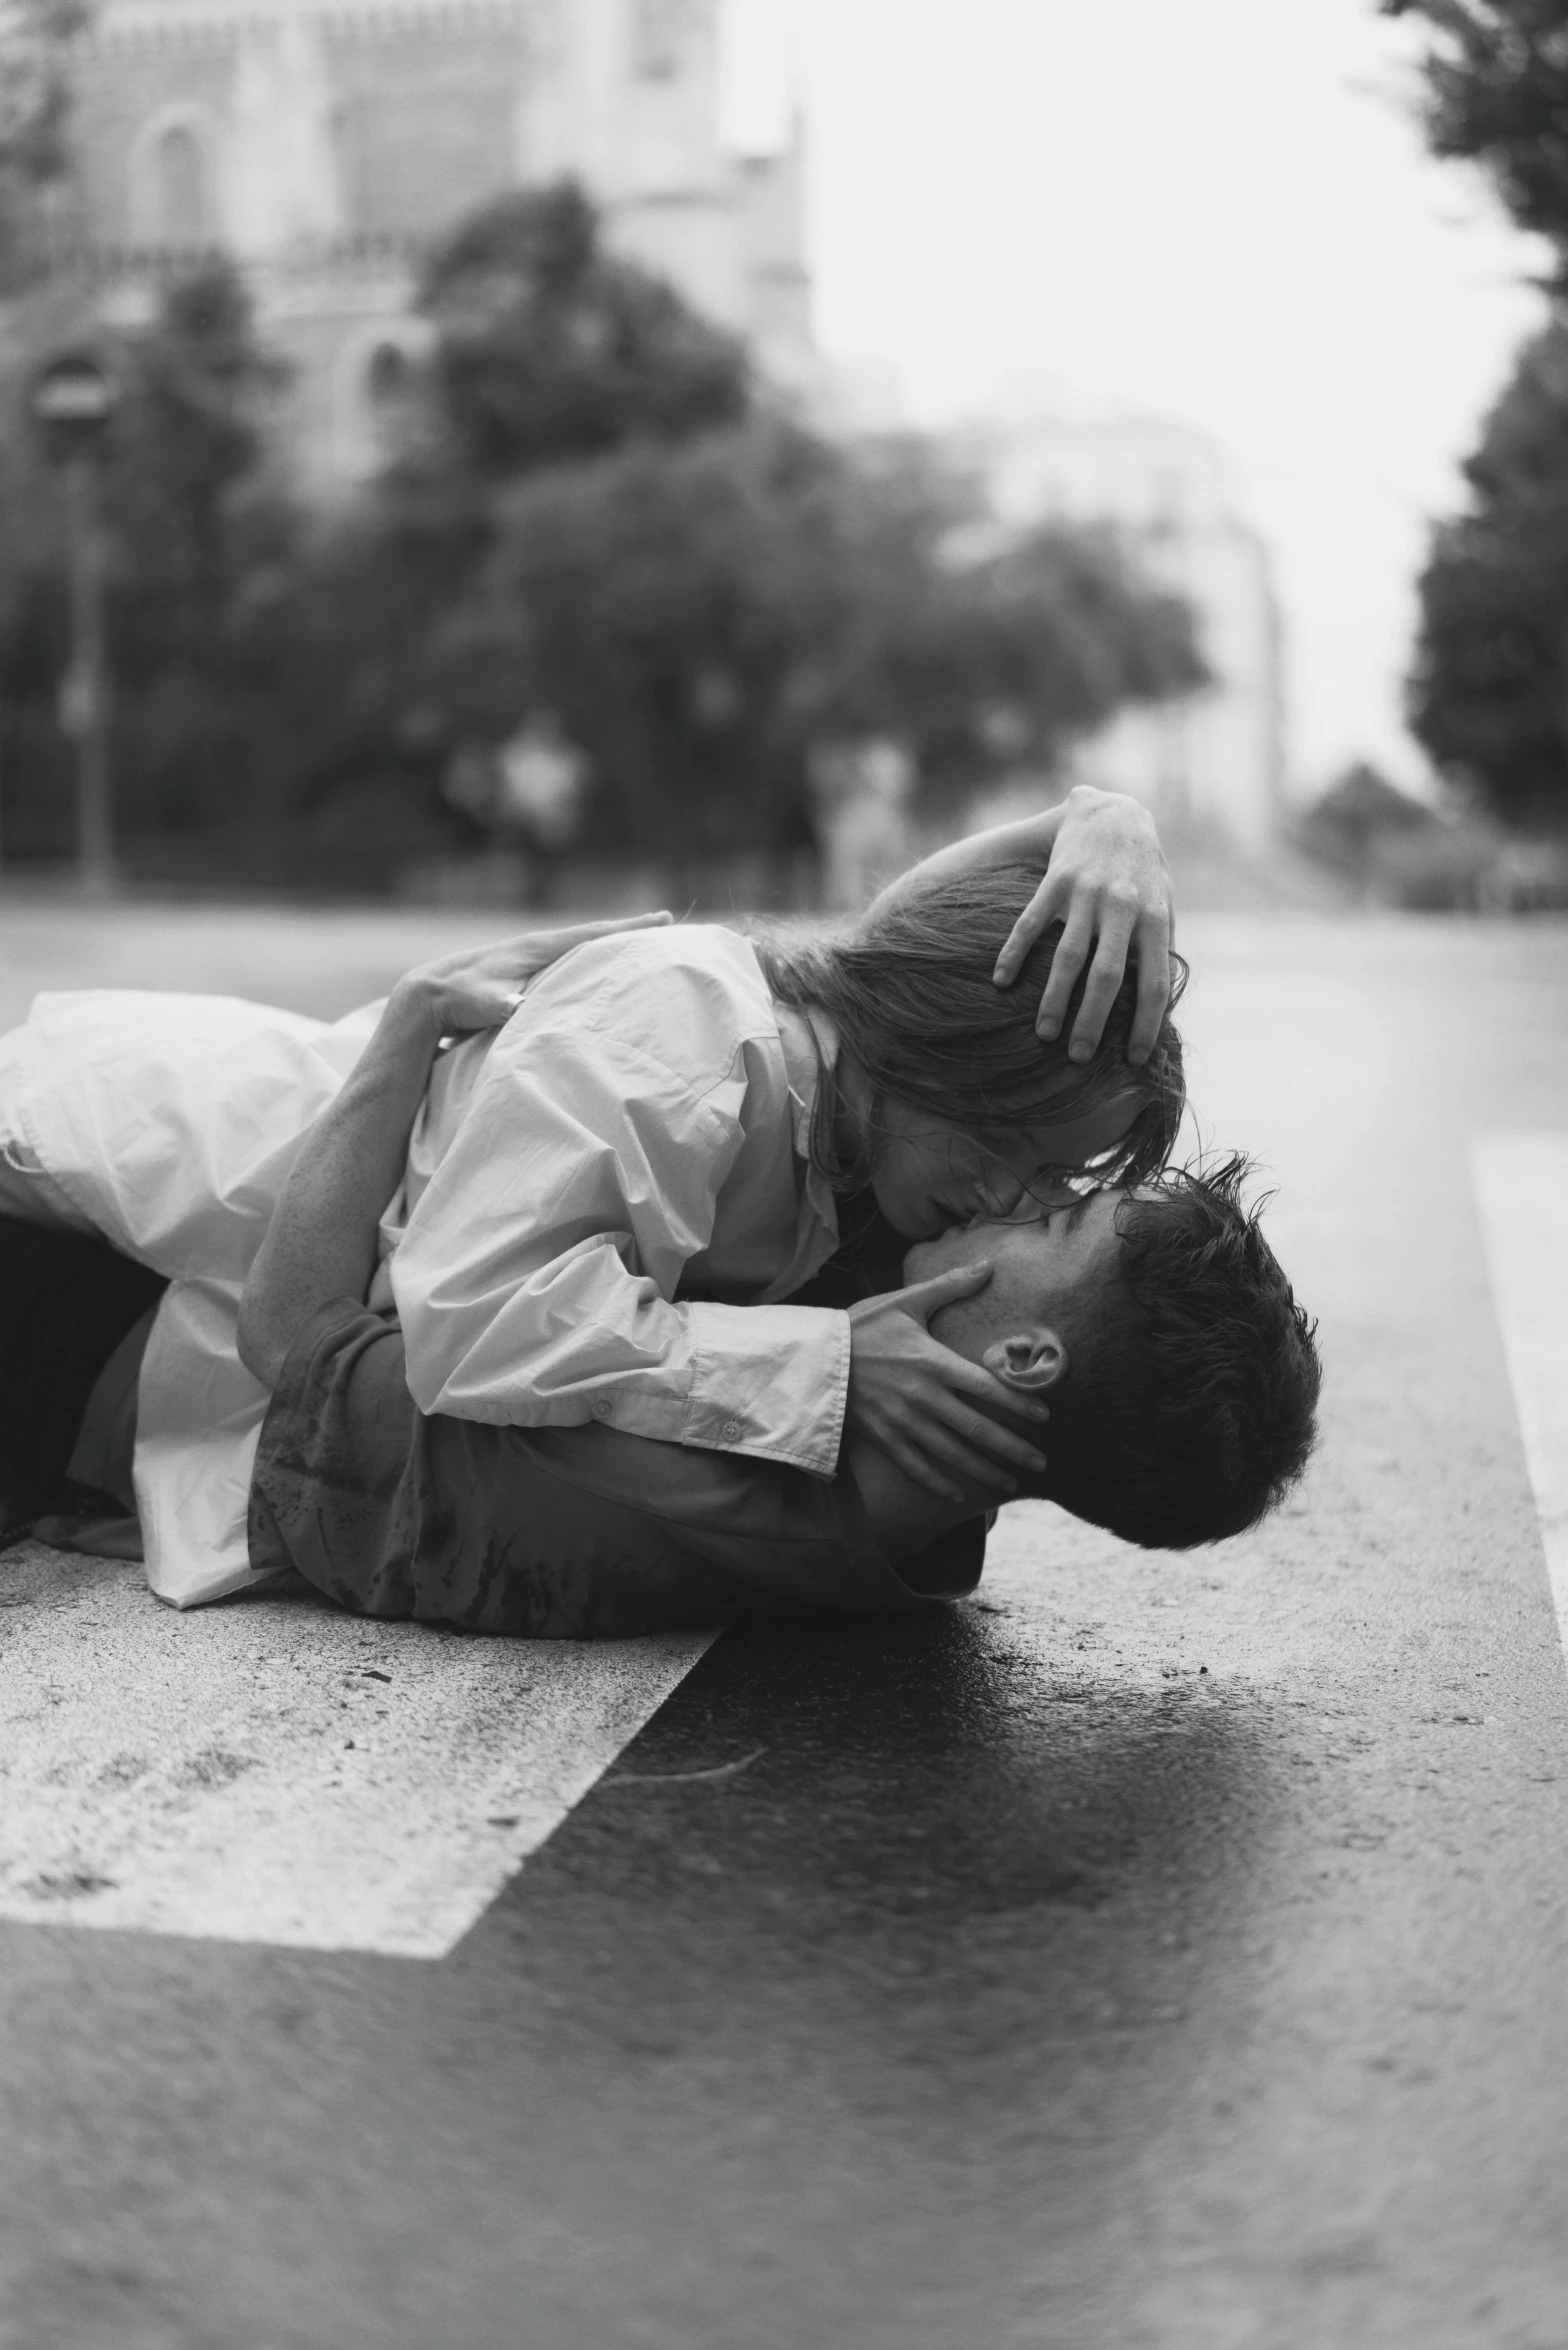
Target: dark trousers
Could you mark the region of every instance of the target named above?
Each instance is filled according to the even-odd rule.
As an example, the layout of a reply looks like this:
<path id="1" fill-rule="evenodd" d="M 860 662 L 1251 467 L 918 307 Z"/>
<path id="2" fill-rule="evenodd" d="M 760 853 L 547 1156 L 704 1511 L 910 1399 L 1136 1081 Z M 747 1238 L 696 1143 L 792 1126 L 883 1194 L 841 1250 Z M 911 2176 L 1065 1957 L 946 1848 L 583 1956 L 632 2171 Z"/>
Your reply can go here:
<path id="1" fill-rule="evenodd" d="M 95 1237 L 0 1216 L 0 1541 L 12 1542 L 40 1516 L 80 1504 L 67 1473 L 93 1386 L 121 1341 L 158 1300 L 167 1284 L 161 1276 L 127 1259 Z"/>

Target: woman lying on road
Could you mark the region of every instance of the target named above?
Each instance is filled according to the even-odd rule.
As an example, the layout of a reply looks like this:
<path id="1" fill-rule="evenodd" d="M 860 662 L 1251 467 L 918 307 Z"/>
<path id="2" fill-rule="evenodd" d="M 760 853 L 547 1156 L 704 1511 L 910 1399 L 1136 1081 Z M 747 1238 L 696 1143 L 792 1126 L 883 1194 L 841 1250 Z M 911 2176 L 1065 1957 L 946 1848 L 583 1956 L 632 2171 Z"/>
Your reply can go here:
<path id="1" fill-rule="evenodd" d="M 349 1612 L 530 1637 L 615 1637 L 808 1607 L 844 1613 L 903 1612 L 967 1595 L 979 1580 L 993 1506 L 1017 1481 L 992 1460 L 939 1496 L 848 1424 L 831 1478 L 769 1457 L 645 1438 L 597 1417 L 577 1426 L 490 1425 L 416 1410 L 398 1321 L 364 1305 L 376 1261 L 377 1201 L 398 1182 L 443 1025 L 459 1013 L 484 1017 L 487 993 L 451 968 L 401 981 L 352 1076 L 303 1141 L 244 1290 L 238 1344 L 271 1399 L 252 1474 L 249 1534 L 253 1568 L 294 1573 Z M 897 1313 L 929 1326 L 954 1361 L 985 1372 L 976 1413 L 1015 1426 L 1049 1402 L 1051 1459 L 1027 1491 L 1146 1547 L 1188 1547 L 1242 1533 L 1283 1497 L 1311 1451 L 1319 1375 L 1312 1330 L 1241 1195 L 1242 1162 L 1207 1172 L 1164 1175 L 1153 1186 L 1092 1188 L 1033 1216 L 965 1223 L 914 1245 L 890 1271 Z M 822 1279 L 795 1294 L 797 1309 L 832 1304 Z"/>
<path id="2" fill-rule="evenodd" d="M 1169 1026 L 1169 911 L 1165 869 L 1146 813 L 1134 803 L 1080 791 L 1060 808 L 945 851 L 894 886 L 844 946 L 791 955 L 707 926 L 524 941 L 455 962 L 450 1000 L 427 982 L 431 1016 L 453 1030 L 511 1013 L 501 1034 L 470 1037 L 438 1060 L 383 1231 L 371 1303 L 398 1308 L 412 1396 L 427 1411 L 530 1427 L 600 1424 L 832 1476 L 846 1429 L 948 1499 L 980 1477 L 1001 1491 L 1042 1464 L 1017 1422 L 1045 1417 L 928 1337 L 917 1315 L 884 1298 L 842 1312 L 787 1303 L 838 1247 L 838 1201 L 866 1190 L 905 1239 L 1031 1206 L 1086 1169 L 1135 1181 L 1164 1163 L 1182 1108 L 1179 1047 Z M 245 1503 L 266 1391 L 240 1366 L 234 1338 L 239 1292 L 305 1131 L 365 1048 L 376 1009 L 331 1028 L 217 999 L 93 996 L 42 998 L 27 1029 L 0 1043 L 0 1117 L 7 1212 L 100 1233 L 122 1257 L 170 1279 L 141 1360 L 136 1486 L 153 1588 L 184 1605 L 246 1581 Z M 126 1398 L 138 1348 L 134 1283 L 124 1294 L 73 1461 L 81 1476 Z M 17 1363 L 10 1402 L 34 1472 L 61 1470 L 77 1436 L 35 1364 Z M 1064 923 L 1043 1002 L 1009 988 L 1047 928 Z M 1081 981 L 1072 1037 L 1052 1034 Z M 956 1298 L 979 1277 L 955 1273 L 940 1294 Z M 1121 987 L 1133 949 L 1138 995 Z"/>

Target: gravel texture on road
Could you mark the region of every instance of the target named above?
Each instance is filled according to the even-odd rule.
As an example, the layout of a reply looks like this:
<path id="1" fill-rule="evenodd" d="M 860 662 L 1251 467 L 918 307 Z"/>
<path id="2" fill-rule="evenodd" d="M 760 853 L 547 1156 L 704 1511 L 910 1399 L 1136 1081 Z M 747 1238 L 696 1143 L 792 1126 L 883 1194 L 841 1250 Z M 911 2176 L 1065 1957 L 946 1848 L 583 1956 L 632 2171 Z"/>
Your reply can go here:
<path id="1" fill-rule="evenodd" d="M 1036 1504 L 1005 1513 L 978 1599 L 938 1620 L 722 1637 L 442 1963 L 0 1922 L 0 2343 L 36 2350 L 799 2350 L 1562 2350 L 1568 2329 L 1568 1691 L 1470 1171 L 1477 1137 L 1568 1132 L 1568 932 L 1562 925 L 1209 918 L 1183 930 L 1197 973 L 1183 1018 L 1202 1139 L 1255 1148 L 1275 1186 L 1274 1241 L 1324 1328 L 1325 1441 L 1302 1492 L 1255 1538 L 1185 1557 L 1134 1554 Z M 7 1012 L 40 983 L 225 986 L 336 1012 L 463 928 L 446 919 L 126 908 L 102 918 L 8 909 Z"/>

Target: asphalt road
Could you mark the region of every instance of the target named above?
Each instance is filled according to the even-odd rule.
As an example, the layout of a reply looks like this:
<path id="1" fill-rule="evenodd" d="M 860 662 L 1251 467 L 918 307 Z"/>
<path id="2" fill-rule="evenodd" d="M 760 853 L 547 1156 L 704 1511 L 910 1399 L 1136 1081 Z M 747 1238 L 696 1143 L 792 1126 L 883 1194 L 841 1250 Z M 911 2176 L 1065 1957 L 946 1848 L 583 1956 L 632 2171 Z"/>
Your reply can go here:
<path id="1" fill-rule="evenodd" d="M 1188 925 L 1193 1086 L 1210 1140 L 1253 1146 L 1276 1181 L 1275 1242 L 1324 1327 L 1325 1444 L 1302 1496 L 1258 1538 L 1185 1559 L 1132 1554 L 1034 1504 L 1006 1513 L 979 1599 L 940 1621 L 719 1640 L 441 1961 L 0 1922 L 0 2344 L 30 2350 L 1147 2350 L 1564 2350 L 1568 2318 L 1568 1690 L 1469 1163 L 1477 1135 L 1568 1133 L 1568 929 L 1216 919 Z M 94 925 L 12 909 L 1 1013 L 40 983 L 227 985 L 333 1010 L 452 924 L 119 914 Z M 1568 1247 L 1542 1229 L 1541 1282 L 1568 1297 Z"/>

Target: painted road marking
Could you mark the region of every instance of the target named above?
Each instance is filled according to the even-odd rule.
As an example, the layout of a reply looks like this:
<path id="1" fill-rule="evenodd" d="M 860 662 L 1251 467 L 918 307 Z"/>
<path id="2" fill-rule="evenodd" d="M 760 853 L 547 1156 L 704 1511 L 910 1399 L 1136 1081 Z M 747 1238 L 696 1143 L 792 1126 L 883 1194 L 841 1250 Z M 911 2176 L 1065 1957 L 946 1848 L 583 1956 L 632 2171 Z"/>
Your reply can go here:
<path id="1" fill-rule="evenodd" d="M 1564 1646 L 1568 1651 L 1568 1132 L 1484 1136 L 1474 1145 L 1473 1168 L 1493 1293 L 1538 1514 L 1551 1589 Z"/>
<path id="2" fill-rule="evenodd" d="M 412 1625 L 369 1623 L 305 1601 L 260 1596 L 178 1615 L 150 1597 L 139 1568 L 26 1546 L 0 1556 L 0 1919 L 430 1959 L 443 1958 L 699 1660 L 713 1633 L 592 1644 L 469 1638 Z"/>

